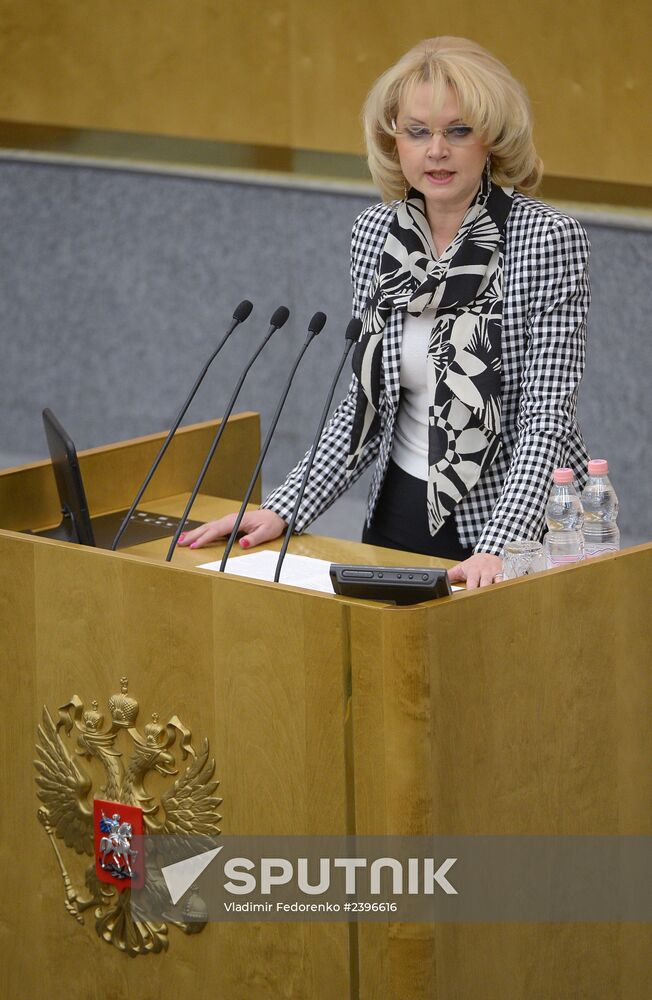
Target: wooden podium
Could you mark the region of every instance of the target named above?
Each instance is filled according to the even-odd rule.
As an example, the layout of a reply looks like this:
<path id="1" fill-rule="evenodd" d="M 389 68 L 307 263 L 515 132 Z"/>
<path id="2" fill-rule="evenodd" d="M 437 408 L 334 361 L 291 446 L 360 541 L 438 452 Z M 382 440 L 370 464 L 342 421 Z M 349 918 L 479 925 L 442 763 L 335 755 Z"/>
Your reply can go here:
<path id="1" fill-rule="evenodd" d="M 44 705 L 54 717 L 76 694 L 87 710 L 109 717 L 108 699 L 120 692 L 122 676 L 139 707 L 138 726 L 176 716 L 191 732 L 196 748 L 207 738 L 217 767 L 222 834 L 652 834 L 652 677 L 648 626 L 652 599 L 652 544 L 585 564 L 414 607 L 399 608 L 217 574 L 196 566 L 220 555 L 222 548 L 177 552 L 171 565 L 164 562 L 166 540 L 112 553 L 19 533 L 58 521 L 54 481 L 48 462 L 0 474 L 0 647 L 2 651 L 1 838 L 3 885 L 0 927 L 2 996 L 20 998 L 214 998 L 218 1000 L 546 1000 L 643 1000 L 652 996 L 652 928 L 647 924 L 212 923 L 195 935 L 171 926 L 161 952 L 130 957 L 97 936 L 92 908 L 79 920 L 65 910 L 61 867 L 52 840 L 37 818 L 35 747 Z M 162 439 L 162 434 L 84 453 L 79 457 L 93 514 L 126 507 Z M 258 454 L 258 419 L 247 413 L 232 420 L 192 516 L 205 519 L 233 508 Z M 215 428 L 207 423 L 180 432 L 141 506 L 179 515 Z M 292 541 L 291 551 L 337 561 L 397 562 L 397 554 L 367 546 L 305 535 Z M 78 885 L 88 862 L 58 841 L 62 864 Z M 434 566 L 435 560 L 409 555 L 412 563 Z M 163 789 L 163 776 L 153 775 L 151 789 Z"/>

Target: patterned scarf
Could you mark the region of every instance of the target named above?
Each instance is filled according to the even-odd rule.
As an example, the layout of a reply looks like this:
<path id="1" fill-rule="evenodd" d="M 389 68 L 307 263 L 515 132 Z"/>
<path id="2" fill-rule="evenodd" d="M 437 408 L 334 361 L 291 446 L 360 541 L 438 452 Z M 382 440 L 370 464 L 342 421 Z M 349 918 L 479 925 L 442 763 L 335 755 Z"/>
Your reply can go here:
<path id="1" fill-rule="evenodd" d="M 427 380 L 430 399 L 428 453 L 429 470 L 427 496 L 429 530 L 433 536 L 495 458 L 501 447 L 501 350 L 503 255 L 503 232 L 511 208 L 513 189 L 493 186 L 485 172 L 478 194 L 466 213 L 456 237 L 441 257 L 437 258 L 425 212 L 424 197 L 413 188 L 398 206 L 372 279 L 363 317 L 362 333 L 354 351 L 353 368 L 359 383 L 347 471 L 354 470 L 365 446 L 378 430 L 384 328 L 391 313 L 398 309 L 418 316 L 427 309 L 434 311 L 427 356 Z"/>

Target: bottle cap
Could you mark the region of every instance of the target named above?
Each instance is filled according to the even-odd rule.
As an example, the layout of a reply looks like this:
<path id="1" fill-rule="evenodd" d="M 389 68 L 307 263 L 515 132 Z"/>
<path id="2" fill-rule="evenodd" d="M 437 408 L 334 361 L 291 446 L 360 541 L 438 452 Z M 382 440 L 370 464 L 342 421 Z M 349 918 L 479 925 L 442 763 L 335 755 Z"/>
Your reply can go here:
<path id="1" fill-rule="evenodd" d="M 553 471 L 553 481 L 557 484 L 569 484 L 573 481 L 574 475 L 573 470 L 569 468 L 558 468 Z"/>
<path id="2" fill-rule="evenodd" d="M 589 460 L 588 467 L 588 472 L 590 476 L 603 476 L 608 474 L 608 462 L 603 459 Z"/>

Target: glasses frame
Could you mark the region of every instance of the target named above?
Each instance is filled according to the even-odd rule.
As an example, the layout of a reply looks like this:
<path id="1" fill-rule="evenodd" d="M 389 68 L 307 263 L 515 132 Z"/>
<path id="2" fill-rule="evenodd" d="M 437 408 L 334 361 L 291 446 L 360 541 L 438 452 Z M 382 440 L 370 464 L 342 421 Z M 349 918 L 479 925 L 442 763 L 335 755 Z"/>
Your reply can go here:
<path id="1" fill-rule="evenodd" d="M 406 129 L 402 129 L 397 126 L 396 119 L 392 118 L 391 123 L 392 132 L 396 136 L 403 136 L 412 142 L 419 145 L 424 145 L 430 142 L 435 135 L 440 135 L 448 145 L 459 146 L 469 146 L 478 144 L 480 141 L 472 127 L 463 123 L 459 123 L 442 128 L 438 128 L 432 129 L 428 126 L 424 125 L 417 127 L 424 128 L 424 136 L 416 136 L 412 134 Z M 456 139 L 451 137 L 450 133 L 459 128 L 466 128 L 470 129 L 470 133 L 461 138 Z"/>

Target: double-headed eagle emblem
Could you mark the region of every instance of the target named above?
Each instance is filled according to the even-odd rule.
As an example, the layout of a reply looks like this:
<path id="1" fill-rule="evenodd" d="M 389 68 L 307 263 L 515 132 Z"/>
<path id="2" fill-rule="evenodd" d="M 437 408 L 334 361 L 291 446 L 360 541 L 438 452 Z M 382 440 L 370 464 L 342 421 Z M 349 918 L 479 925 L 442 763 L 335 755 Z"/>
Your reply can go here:
<path id="1" fill-rule="evenodd" d="M 63 878 L 66 909 L 82 924 L 87 910 L 94 910 L 96 932 L 102 939 L 133 956 L 160 952 L 168 947 L 168 923 L 174 923 L 187 934 L 203 929 L 201 900 L 191 894 L 184 915 L 187 920 L 170 917 L 158 922 L 135 917 L 130 904 L 131 890 L 142 877 L 137 851 L 131 849 L 131 838 L 134 833 L 214 836 L 220 833 L 215 765 L 210 757 L 207 739 L 198 753 L 193 746 L 191 733 L 175 715 L 162 725 L 156 713 L 141 732 L 135 725 L 139 709 L 137 701 L 128 694 L 128 680 L 121 678 L 121 691 L 108 699 L 110 720 L 106 720 L 95 701 L 88 710 L 76 695 L 60 709 L 56 723 L 44 705 L 42 724 L 38 727 L 37 794 L 42 803 L 37 815 L 51 842 Z M 69 873 L 60 842 L 78 854 L 94 859 L 86 869 L 83 887 L 76 888 Z M 148 874 L 145 891 L 161 904 L 147 910 L 164 914 L 169 898 L 164 880 Z M 174 781 L 158 798 L 145 787 L 146 779 L 156 773 Z M 180 775 L 173 748 L 191 762 Z M 97 785 L 101 798 L 93 793 L 93 772 L 100 773 Z"/>

